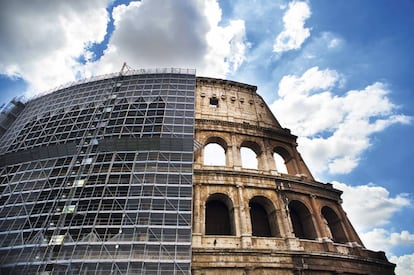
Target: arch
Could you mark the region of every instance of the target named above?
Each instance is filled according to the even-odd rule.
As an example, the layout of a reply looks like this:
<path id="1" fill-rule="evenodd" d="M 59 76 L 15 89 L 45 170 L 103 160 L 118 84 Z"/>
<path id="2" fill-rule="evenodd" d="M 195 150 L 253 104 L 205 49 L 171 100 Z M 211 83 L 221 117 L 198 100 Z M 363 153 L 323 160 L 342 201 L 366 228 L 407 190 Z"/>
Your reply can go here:
<path id="1" fill-rule="evenodd" d="M 218 193 L 210 195 L 206 202 L 205 209 L 205 235 L 235 235 L 234 215 L 234 211 L 233 204 L 230 198 L 224 194 Z"/>
<path id="2" fill-rule="evenodd" d="M 347 240 L 345 232 L 343 228 L 342 222 L 337 215 L 334 210 L 327 206 L 324 206 L 321 211 L 321 213 L 323 217 L 326 222 L 327 228 L 331 235 L 333 241 L 339 243 L 345 243 L 349 240 Z"/>
<path id="3" fill-rule="evenodd" d="M 279 146 L 273 149 L 273 157 L 275 162 L 276 168 L 276 169 L 279 173 L 283 173 L 288 174 L 289 172 L 288 168 L 287 163 L 291 158 L 290 153 L 284 148 Z"/>
<path id="4" fill-rule="evenodd" d="M 263 237 L 280 237 L 280 234 L 277 221 L 276 212 L 273 203 L 268 199 L 264 197 L 260 196 L 256 196 L 249 201 L 250 215 L 252 230 L 252 236 Z"/>
<path id="5" fill-rule="evenodd" d="M 226 157 L 227 145 L 225 141 L 221 138 L 217 137 L 210 137 L 205 144 L 204 148 L 203 163 L 205 165 L 210 165 L 225 166 L 226 164 Z"/>
<path id="6" fill-rule="evenodd" d="M 261 153 L 260 147 L 257 143 L 250 141 L 245 141 L 241 144 L 240 151 L 241 159 L 241 163 L 243 168 L 256 169 L 258 169 L 259 166 L 258 159 Z"/>
<path id="7" fill-rule="evenodd" d="M 257 156 L 253 150 L 247 147 L 241 147 L 240 150 L 242 166 L 243 168 L 254 169 L 258 169 L 258 163 Z"/>
<path id="8" fill-rule="evenodd" d="M 292 200 L 288 206 L 291 220 L 295 236 L 302 239 L 316 239 L 316 233 L 311 214 L 307 207 L 301 202 L 296 200 Z"/>
<path id="9" fill-rule="evenodd" d="M 284 159 L 281 155 L 274 151 L 273 156 L 275 163 L 277 172 L 285 174 L 288 174 L 288 170 Z"/>

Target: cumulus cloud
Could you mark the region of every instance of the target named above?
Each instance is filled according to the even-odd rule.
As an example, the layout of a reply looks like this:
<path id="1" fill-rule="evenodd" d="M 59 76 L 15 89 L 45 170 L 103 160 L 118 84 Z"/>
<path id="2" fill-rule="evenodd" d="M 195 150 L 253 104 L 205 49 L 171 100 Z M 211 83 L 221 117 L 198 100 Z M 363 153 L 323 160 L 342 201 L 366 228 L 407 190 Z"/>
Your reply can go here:
<path id="1" fill-rule="evenodd" d="M 12 76 L 19 76 L 28 82 L 32 89 L 39 90 L 49 89 L 60 83 L 70 81 L 75 78 L 78 63 L 77 58 L 82 55 L 89 55 L 87 48 L 93 43 L 99 43 L 104 39 L 108 18 L 106 7 L 109 0 L 93 0 L 89 1 L 77 0 L 68 2 L 64 1 L 45 0 L 41 2 L 28 0 L 24 1 L 2 1 L 0 5 L 0 36 L 3 40 L 0 44 L 0 73 Z"/>
<path id="2" fill-rule="evenodd" d="M 414 235 L 409 232 L 405 230 L 400 232 L 390 232 L 382 228 L 375 228 L 368 232 L 360 234 L 360 236 L 364 243 L 366 247 L 373 250 L 377 250 L 385 251 L 388 255 L 394 255 L 389 257 L 389 260 L 397 265 L 395 271 L 396 275 L 410 275 L 414 273 L 414 254 L 408 254 L 399 256 L 395 256 L 393 250 L 397 247 L 402 247 L 404 246 L 409 247 L 414 245 Z"/>
<path id="3" fill-rule="evenodd" d="M 334 70 L 322 70 L 317 67 L 311 67 L 302 76 L 286 75 L 280 80 L 278 92 L 280 98 L 273 103 L 270 107 L 283 126 L 290 128 L 294 134 L 298 135 L 299 148 L 311 169 L 317 174 L 327 171 L 331 173 L 347 173 L 351 171 L 358 165 L 360 156 L 371 144 L 371 138 L 372 134 L 379 132 L 396 123 L 409 123 L 412 118 L 396 113 L 397 107 L 388 98 L 389 91 L 384 83 L 376 82 L 360 90 L 351 90 L 341 96 L 333 94 L 332 89 L 340 87 L 344 80 L 342 76 Z"/>
<path id="4" fill-rule="evenodd" d="M 399 257 L 395 256 L 391 257 L 390 260 L 392 262 L 396 264 L 397 265 L 395 271 L 396 274 L 399 275 L 412 275 L 414 272 L 414 254 L 407 254 L 409 255 L 404 255 Z"/>
<path id="5" fill-rule="evenodd" d="M 236 70 L 244 60 L 247 44 L 245 36 L 244 20 L 230 20 L 226 26 L 219 26 L 221 19 L 221 10 L 216 0 L 207 0 L 189 1 L 181 0 L 173 1 L 149 0 L 140 2 L 132 2 L 128 5 L 121 5 L 113 9 L 113 15 L 115 29 L 109 42 L 108 48 L 101 59 L 88 65 L 90 70 L 100 73 L 106 73 L 116 71 L 124 61 L 134 68 L 159 67 L 173 67 L 196 68 L 199 74 L 220 77 L 225 77 L 227 73 Z"/>
<path id="6" fill-rule="evenodd" d="M 134 68 L 173 67 L 196 68 L 199 75 L 223 77 L 236 70 L 244 61 L 248 45 L 245 33 L 245 25 L 243 20 L 229 20 L 223 25 L 221 10 L 216 0 L 176 1 L 147 0 L 131 2 L 127 5 L 119 5 L 113 8 L 114 30 L 103 56 L 96 59 L 90 49 L 91 45 L 102 42 L 106 34 L 109 15 L 106 9 L 111 0 L 96 0 L 86 1 L 76 0 L 68 2 L 47 0 L 41 2 L 24 0 L 0 3 L 0 36 L 2 40 L 0 47 L 0 74 L 5 74 L 11 77 L 17 76 L 23 78 L 29 85 L 31 90 L 38 92 L 43 91 L 73 80 L 94 75 L 119 71 L 124 61 Z M 80 57 L 86 60 L 86 64 L 80 61 Z"/>
<path id="7" fill-rule="evenodd" d="M 289 4 L 288 9 L 283 17 L 284 28 L 282 32 L 276 37 L 275 42 L 273 46 L 273 51 L 277 53 L 281 53 L 292 50 L 299 49 L 304 42 L 310 35 L 310 29 L 305 27 L 305 22 L 311 15 L 311 11 L 309 5 L 305 2 L 294 1 Z"/>
<path id="8" fill-rule="evenodd" d="M 142 68 L 158 66 L 163 67 L 183 67 L 187 65 L 194 68 L 195 64 L 199 63 L 206 49 L 206 44 L 203 35 L 208 31 L 208 25 L 206 20 L 199 20 L 203 18 L 202 11 L 196 4 L 196 2 L 180 1 L 165 1 L 156 0 L 152 1 L 132 2 L 128 5 L 120 5 L 114 8 L 113 12 L 114 24 L 115 29 L 109 42 L 108 49 L 104 52 L 104 56 L 95 64 L 98 72 L 103 73 L 113 72 L 118 70 L 124 61 L 134 68 Z"/>
<path id="9" fill-rule="evenodd" d="M 393 214 L 405 207 L 409 206 L 411 204 L 407 194 L 399 194 L 394 197 L 391 197 L 389 191 L 383 187 L 379 186 L 375 186 L 370 184 L 366 185 L 352 186 L 337 182 L 333 182 L 334 187 L 343 191 L 342 197 L 343 201 L 343 207 L 347 213 L 351 221 L 357 230 L 362 232 L 373 228 L 387 224 L 390 220 Z M 399 238 L 397 236 L 393 236 L 393 243 L 398 242 Z M 405 232 L 400 236 L 409 237 Z M 370 234 L 377 234 L 383 232 L 377 231 Z M 414 237 L 412 234 L 410 238 Z M 370 249 L 372 247 L 367 245 Z M 373 247 L 377 247 L 374 244 Z"/>
<path id="10" fill-rule="evenodd" d="M 388 190 L 383 187 L 377 186 L 371 184 L 356 186 L 350 186 L 346 184 L 338 182 L 333 182 L 334 187 L 343 191 L 342 200 L 343 198 L 343 207 L 356 230 L 359 232 L 359 236 L 366 247 L 371 250 L 378 251 L 385 251 L 389 258 L 390 261 L 397 264 L 396 270 L 396 274 L 401 275 L 413 274 L 414 268 L 414 254 L 395 256 L 396 252 L 403 247 L 412 247 L 414 244 L 414 234 L 406 230 L 395 232 L 391 229 L 383 228 L 389 225 L 392 218 L 396 212 L 408 207 L 413 206 L 407 194 L 402 193 L 395 196 L 391 196 Z"/>
<path id="11" fill-rule="evenodd" d="M 389 232 L 388 230 L 381 228 L 374 228 L 373 230 L 360 234 L 361 239 L 363 239 L 365 244 L 369 249 L 376 250 L 384 250 L 390 254 L 392 254 L 392 248 L 396 246 L 409 246 L 414 245 L 414 235 L 409 232 L 405 230 L 398 232 Z"/>
<path id="12" fill-rule="evenodd" d="M 245 25 L 243 20 L 232 20 L 228 26 L 224 27 L 217 26 L 211 29 L 207 35 L 208 48 L 208 52 L 203 61 L 199 71 L 201 75 L 205 75 L 223 77 L 232 72 L 235 72 L 240 65 L 245 61 L 245 55 L 246 51 L 249 46 L 249 43 L 245 42 Z M 216 43 L 219 41 L 226 42 L 224 43 Z"/>

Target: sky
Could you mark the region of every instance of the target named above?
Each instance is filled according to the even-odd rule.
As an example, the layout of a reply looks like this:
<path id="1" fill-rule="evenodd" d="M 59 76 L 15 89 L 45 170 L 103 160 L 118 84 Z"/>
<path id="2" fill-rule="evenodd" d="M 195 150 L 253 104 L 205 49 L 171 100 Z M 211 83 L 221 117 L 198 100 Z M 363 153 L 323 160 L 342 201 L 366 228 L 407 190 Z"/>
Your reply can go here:
<path id="1" fill-rule="evenodd" d="M 414 102 L 412 64 L 414 60 L 414 0 L 349 0 L 345 1 L 317 0 L 290 1 L 286 0 L 146 0 L 139 1 L 117 0 L 74 0 L 70 1 L 42 0 L 0 0 L 0 104 L 9 102 L 13 97 L 24 95 L 27 100 L 63 84 L 92 76 L 120 71 L 123 61 L 134 69 L 161 67 L 196 68 L 198 76 L 224 78 L 255 85 L 281 124 L 298 136 L 298 149 L 316 178 L 323 182 L 330 182 L 343 191 L 343 207 L 367 248 L 374 250 L 384 250 L 392 262 L 397 263 L 397 274 L 414 274 L 414 187 L 412 183 L 414 171 L 411 161 L 414 151 L 412 144 L 414 108 L 410 103 Z"/>

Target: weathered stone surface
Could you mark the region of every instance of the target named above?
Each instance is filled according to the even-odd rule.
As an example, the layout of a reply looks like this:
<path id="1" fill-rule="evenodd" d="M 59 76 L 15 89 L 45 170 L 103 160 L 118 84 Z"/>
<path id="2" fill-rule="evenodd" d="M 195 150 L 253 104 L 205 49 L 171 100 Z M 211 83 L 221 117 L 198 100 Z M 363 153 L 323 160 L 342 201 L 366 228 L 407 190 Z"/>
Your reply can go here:
<path id="1" fill-rule="evenodd" d="M 281 126 L 261 97 L 256 92 L 256 87 L 231 81 L 206 78 L 198 78 L 196 92 L 195 139 L 203 146 L 195 152 L 194 171 L 192 274 L 368 274 L 394 274 L 395 265 L 387 261 L 384 253 L 367 250 L 362 243 L 342 208 L 340 196 L 342 192 L 333 188 L 331 184 L 315 181 L 297 149 L 296 137 Z M 204 148 L 211 143 L 216 143 L 225 150 L 225 165 L 205 165 L 204 160 Z M 254 151 L 257 157 L 257 169 L 243 168 L 240 150 L 243 146 Z M 278 153 L 284 160 L 288 173 L 281 173 L 281 167 L 276 167 L 274 153 Z"/>

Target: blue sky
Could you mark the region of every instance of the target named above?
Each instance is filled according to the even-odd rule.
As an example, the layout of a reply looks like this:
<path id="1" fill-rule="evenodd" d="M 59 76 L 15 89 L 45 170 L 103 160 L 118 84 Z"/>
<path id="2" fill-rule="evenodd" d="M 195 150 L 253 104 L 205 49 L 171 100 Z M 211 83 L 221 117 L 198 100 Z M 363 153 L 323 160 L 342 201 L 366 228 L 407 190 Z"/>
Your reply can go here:
<path id="1" fill-rule="evenodd" d="M 336 187 L 343 190 L 344 207 L 367 247 L 374 250 L 384 250 L 391 260 L 398 263 L 397 274 L 409 274 L 414 272 L 413 165 L 411 161 L 414 151 L 411 141 L 413 132 L 414 102 L 412 69 L 414 42 L 414 2 L 410 0 L 350 0 L 346 1 L 228 0 L 165 1 L 161 0 L 125 1 L 94 0 L 86 1 L 34 1 L 0 1 L 0 103 L 6 103 L 15 96 L 24 95 L 30 98 L 62 84 L 91 76 L 119 71 L 124 61 L 133 68 L 182 67 L 197 68 L 197 75 L 230 79 L 258 86 L 258 92 L 267 102 L 282 125 L 298 135 L 299 149 L 315 177 L 324 182 L 333 182 Z"/>

